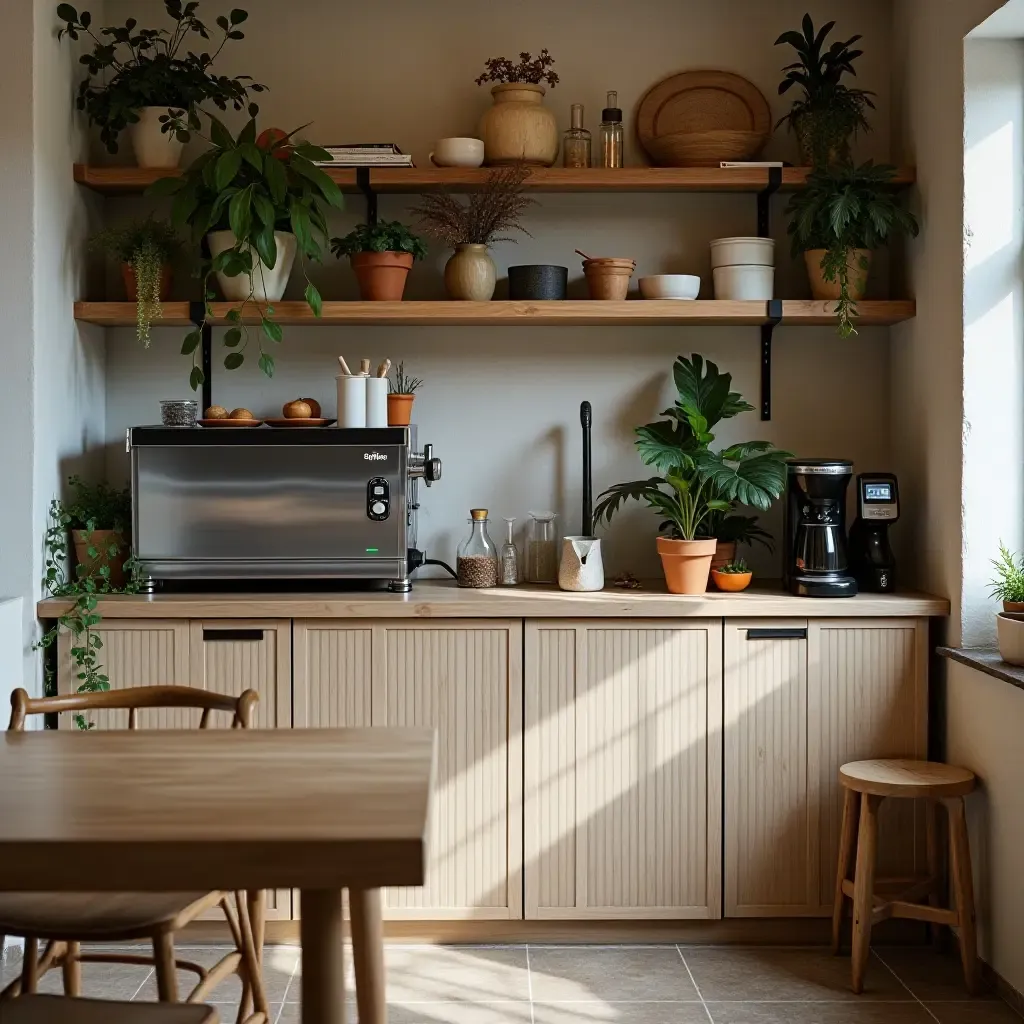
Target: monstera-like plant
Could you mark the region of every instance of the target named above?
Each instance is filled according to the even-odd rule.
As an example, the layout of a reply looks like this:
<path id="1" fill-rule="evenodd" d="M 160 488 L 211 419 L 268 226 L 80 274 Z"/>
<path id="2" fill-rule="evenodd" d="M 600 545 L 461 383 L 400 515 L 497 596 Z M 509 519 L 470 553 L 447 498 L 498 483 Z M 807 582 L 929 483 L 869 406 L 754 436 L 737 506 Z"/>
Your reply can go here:
<path id="1" fill-rule="evenodd" d="M 694 353 L 689 359 L 679 355 L 672 370 L 678 397 L 673 407 L 661 414 L 667 418 L 637 428 L 635 445 L 644 463 L 661 474 L 648 479 L 614 485 L 601 493 L 595 512 L 595 519 L 609 522 L 627 499 L 643 500 L 663 518 L 657 542 L 669 590 L 675 593 L 702 593 L 706 589 L 710 564 L 716 548 L 716 532 L 735 519 L 733 512 L 740 504 L 764 511 L 782 494 L 786 481 L 786 459 L 792 454 L 775 448 L 769 441 L 750 441 L 733 444 L 716 452 L 710 449 L 715 437 L 711 430 L 718 423 L 754 408 L 731 388 L 731 375 L 721 373 L 715 364 Z"/>

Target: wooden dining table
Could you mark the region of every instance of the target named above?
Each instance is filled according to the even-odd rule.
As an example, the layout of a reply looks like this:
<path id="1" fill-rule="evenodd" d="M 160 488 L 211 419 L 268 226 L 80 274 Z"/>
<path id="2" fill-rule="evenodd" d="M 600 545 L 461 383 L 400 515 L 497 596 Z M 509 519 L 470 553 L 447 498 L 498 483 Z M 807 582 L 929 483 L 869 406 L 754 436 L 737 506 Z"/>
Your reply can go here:
<path id="1" fill-rule="evenodd" d="M 360 729 L 7 732 L 0 739 L 0 889 L 14 891 L 156 892 L 296 888 L 301 890 L 302 1014 L 303 1024 L 343 1024 L 345 1015 L 342 890 L 348 889 L 360 1024 L 382 1024 L 386 1019 L 380 889 L 388 885 L 416 886 L 424 883 L 427 828 L 436 755 L 434 732 L 423 728 L 366 728 Z"/>

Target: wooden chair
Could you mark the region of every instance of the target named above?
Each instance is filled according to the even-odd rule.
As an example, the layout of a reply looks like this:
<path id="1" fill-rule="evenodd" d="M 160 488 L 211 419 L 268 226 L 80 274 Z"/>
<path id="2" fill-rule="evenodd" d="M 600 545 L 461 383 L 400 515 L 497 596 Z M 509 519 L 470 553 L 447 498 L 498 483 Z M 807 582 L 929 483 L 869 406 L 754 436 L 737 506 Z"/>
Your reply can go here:
<path id="1" fill-rule="evenodd" d="M 969 846 L 963 798 L 975 788 L 976 778 L 968 769 L 939 763 L 908 760 L 868 760 L 843 764 L 838 776 L 845 793 L 833 914 L 832 953 L 839 951 L 845 897 L 852 899 L 852 989 L 861 994 L 868 960 L 872 925 L 889 918 L 906 918 L 930 923 L 936 933 L 941 925 L 957 926 L 966 987 L 972 995 L 979 990 L 980 976 L 977 955 L 976 922 Z M 913 798 L 926 800 L 928 877 L 885 899 L 876 893 L 875 865 L 879 806 L 885 798 Z M 937 811 L 940 803 L 947 807 L 955 910 L 940 907 L 943 878 L 939 848 Z M 853 879 L 848 876 L 852 865 L 855 871 Z M 928 905 L 917 902 L 927 897 Z M 877 880 L 879 889 L 887 883 Z"/>
<path id="2" fill-rule="evenodd" d="M 0 893 L 0 949 L 3 934 L 23 936 L 25 945 L 22 975 L 0 993 L 0 1007 L 6 997 L 36 993 L 39 976 L 58 965 L 62 970 L 66 996 L 81 995 L 81 964 L 94 961 L 154 965 L 160 1002 L 179 1002 L 176 968 L 198 974 L 198 982 L 185 1001 L 199 1004 L 217 984 L 232 973 L 240 974 L 244 987 L 237 1020 L 244 1021 L 255 1005 L 255 1021 L 268 1019 L 269 1011 L 261 977 L 263 894 L 233 893 L 216 892 L 204 893 L 85 893 Z M 140 686 L 115 690 L 33 699 L 22 689 L 14 690 L 9 730 L 23 730 L 28 715 L 128 710 L 128 729 L 138 729 L 139 710 L 150 708 L 200 710 L 199 728 L 208 728 L 212 712 L 231 714 L 231 728 L 249 728 L 259 695 L 249 688 L 237 698 L 186 686 Z M 221 907 L 237 947 L 209 969 L 175 957 L 174 934 L 209 908 Z M 118 952 L 81 952 L 81 942 L 126 942 L 149 938 L 153 947 L 152 956 Z M 39 941 L 47 943 L 40 956 Z M 83 874 L 83 886 L 88 886 L 88 875 Z"/>
<path id="3" fill-rule="evenodd" d="M 214 1008 L 200 1004 L 188 1005 L 172 1005 L 159 1003 L 123 1002 L 44 995 L 30 995 L 6 1002 L 0 1015 L 3 1024 L 218 1024 L 219 1016 Z"/>

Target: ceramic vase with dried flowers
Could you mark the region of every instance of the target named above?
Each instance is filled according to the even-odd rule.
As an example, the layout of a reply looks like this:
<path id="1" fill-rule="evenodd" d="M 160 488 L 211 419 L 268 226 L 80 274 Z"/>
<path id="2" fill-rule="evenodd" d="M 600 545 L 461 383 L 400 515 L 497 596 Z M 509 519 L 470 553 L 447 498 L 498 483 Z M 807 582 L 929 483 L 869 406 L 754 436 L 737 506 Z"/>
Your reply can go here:
<path id="1" fill-rule="evenodd" d="M 469 196 L 465 204 L 446 190 L 421 196 L 421 206 L 413 209 L 424 229 L 456 250 L 445 266 L 444 279 L 447 292 L 452 299 L 486 302 L 492 298 L 496 283 L 496 268 L 487 248 L 496 242 L 516 240 L 499 232 L 525 231 L 519 221 L 526 208 L 536 202 L 524 195 L 524 184 L 530 173 L 529 167 L 520 164 L 501 167 L 491 171 L 482 190 Z"/>
<path id="2" fill-rule="evenodd" d="M 542 104 L 545 93 L 544 81 L 553 89 L 560 78 L 551 68 L 554 62 L 547 49 L 542 49 L 536 59 L 528 52 L 521 52 L 518 65 L 502 57 L 488 59 L 485 63 L 486 69 L 476 80 L 478 86 L 487 82 L 497 83 L 491 89 L 493 105 L 480 119 L 478 133 L 485 146 L 485 164 L 489 166 L 518 163 L 546 166 L 553 165 L 558 155 L 559 137 L 556 116 Z"/>

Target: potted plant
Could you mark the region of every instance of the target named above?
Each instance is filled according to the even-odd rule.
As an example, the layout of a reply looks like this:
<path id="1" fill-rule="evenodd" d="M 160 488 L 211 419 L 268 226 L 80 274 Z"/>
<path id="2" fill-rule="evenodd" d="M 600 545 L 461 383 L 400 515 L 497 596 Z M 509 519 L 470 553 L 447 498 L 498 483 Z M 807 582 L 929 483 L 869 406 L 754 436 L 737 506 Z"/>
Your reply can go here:
<path id="1" fill-rule="evenodd" d="M 857 75 L 853 63 L 864 51 L 850 48 L 862 37 L 858 34 L 843 42 L 835 42 L 823 52 L 823 45 L 836 22 L 829 22 L 816 32 L 810 14 L 804 14 L 801 32 L 789 31 L 779 36 L 774 45 L 788 44 L 795 49 L 798 59 L 784 68 L 785 76 L 777 89 L 781 96 L 798 85 L 804 93 L 775 127 L 785 124 L 796 134 L 802 163 L 820 169 L 835 161 L 847 162 L 850 158 L 850 142 L 857 132 L 870 130 L 866 115 L 866 109 L 874 109 L 871 91 L 847 86 L 841 82 L 844 75 Z"/>
<path id="2" fill-rule="evenodd" d="M 860 166 L 844 163 L 812 171 L 803 187 L 793 194 L 785 210 L 793 216 L 788 226 L 794 256 L 803 253 L 814 299 L 836 300 L 837 332 L 845 338 L 855 333 L 856 302 L 864 296 L 874 250 L 899 231 L 916 237 L 919 229 L 917 220 L 901 203 L 892 182 L 895 167 L 868 162 Z"/>
<path id="3" fill-rule="evenodd" d="M 149 217 L 144 220 L 131 222 L 121 227 L 104 230 L 90 239 L 90 246 L 108 253 L 119 261 L 123 281 L 128 300 L 137 302 L 137 336 L 146 348 L 150 345 L 150 323 L 162 315 L 161 303 L 169 297 L 172 279 L 171 261 L 181 249 L 181 240 L 173 226 L 165 221 Z"/>
<path id="4" fill-rule="evenodd" d="M 164 9 L 173 22 L 171 29 L 139 29 L 133 17 L 123 25 L 93 31 L 91 15 L 63 2 L 57 8 L 58 18 L 65 24 L 58 34 L 77 41 L 83 33 L 93 40 L 92 52 L 80 57 L 89 74 L 79 85 L 76 108 L 87 113 L 90 124 L 99 125 L 101 139 L 110 153 L 118 153 L 118 135 L 129 127 L 139 167 L 176 168 L 184 143 L 190 140 L 190 130 L 199 131 L 202 103 L 213 102 L 222 112 L 230 105 L 235 111 L 245 109 L 249 89 L 260 93 L 265 87 L 245 76 L 215 75 L 210 68 L 228 41 L 245 38 L 238 26 L 247 19 L 247 11 L 236 9 L 215 19 L 221 35 L 212 54 L 197 44 L 198 54 L 186 46 L 210 39 L 210 30 L 195 14 L 199 3 L 165 0 Z M 258 107 L 250 103 L 249 114 L 254 117 Z"/>
<path id="5" fill-rule="evenodd" d="M 407 375 L 404 370 L 404 362 L 400 361 L 389 378 L 389 392 L 387 398 L 388 426 L 408 426 L 411 422 L 412 410 L 416 392 L 424 384 L 421 379 Z"/>
<path id="6" fill-rule="evenodd" d="M 731 390 L 731 374 L 721 374 L 715 364 L 695 354 L 689 360 L 679 355 L 672 370 L 678 397 L 673 407 L 662 414 L 668 418 L 636 429 L 636 446 L 644 463 L 657 469 L 662 475 L 643 480 L 615 485 L 602 493 L 595 509 L 595 521 L 610 521 L 626 499 L 643 500 L 662 517 L 657 545 L 670 592 L 684 594 L 704 593 L 717 541 L 710 531 L 716 514 L 727 514 L 739 503 L 766 511 L 785 489 L 787 452 L 775 449 L 769 441 L 753 441 L 734 444 L 718 452 L 711 451 L 712 427 L 722 420 L 754 408 Z"/>
<path id="7" fill-rule="evenodd" d="M 991 595 L 1001 601 L 1003 612 L 1024 613 L 1024 555 L 1015 555 L 1000 541 L 999 547 L 1000 557 L 991 561 L 996 574 L 989 584 Z"/>
<path id="8" fill-rule="evenodd" d="M 711 569 L 711 576 L 717 588 L 724 592 L 741 592 L 749 587 L 753 575 L 742 558 L 719 567 Z"/>
<path id="9" fill-rule="evenodd" d="M 713 571 L 735 561 L 738 547 L 742 544 L 750 545 L 761 544 L 770 551 L 774 551 L 774 543 L 771 535 L 758 524 L 756 517 L 731 513 L 714 513 L 710 519 L 708 530 L 716 539 L 716 548 L 711 567 Z"/>
<path id="10" fill-rule="evenodd" d="M 524 194 L 524 184 L 531 170 L 522 164 L 502 167 L 490 172 L 482 190 L 469 195 L 464 203 L 446 190 L 421 196 L 422 206 L 413 209 L 427 231 L 456 251 L 446 264 L 444 275 L 446 290 L 451 299 L 488 302 L 493 296 L 497 277 L 496 267 L 487 249 L 498 241 L 517 241 L 502 232 L 525 231 L 519 221 L 525 209 L 536 202 Z"/>
<path id="11" fill-rule="evenodd" d="M 269 378 L 274 373 L 274 358 L 264 347 L 264 338 L 274 343 L 282 341 L 282 328 L 273 318 L 273 303 L 282 298 L 296 255 L 306 280 L 305 299 L 315 316 L 321 316 L 322 298 L 307 276 L 306 260 L 321 261 L 327 244 L 326 208 L 343 206 L 343 197 L 336 183 L 314 161 L 328 159 L 327 152 L 306 142 L 292 142 L 295 133 L 270 128 L 257 136 L 255 120 L 251 118 L 235 138 L 216 118 L 211 117 L 211 147 L 194 160 L 180 177 L 159 179 L 146 191 L 149 196 L 172 196 L 172 224 L 188 229 L 197 248 L 205 241 L 209 252 L 199 262 L 207 313 L 202 324 L 185 336 L 181 352 L 192 357 L 191 387 L 197 391 L 205 376 L 195 360 L 203 326 L 211 314 L 210 276 L 215 275 L 227 300 L 241 304 L 225 315 L 231 325 L 222 339 L 230 350 L 223 363 L 230 370 L 241 366 L 250 337 L 241 315 L 248 304 L 256 305 L 260 317 L 259 366 Z"/>
<path id="12" fill-rule="evenodd" d="M 556 116 L 543 105 L 544 81 L 554 89 L 560 77 L 551 69 L 554 60 L 544 48 L 535 59 L 528 51 L 520 53 L 517 65 L 502 56 L 485 61 L 485 71 L 475 80 L 479 86 L 487 82 L 497 83 L 491 89 L 493 105 L 480 119 L 478 133 L 485 146 L 485 164 L 489 166 L 516 163 L 552 166 L 558 154 L 559 137 Z"/>
<path id="13" fill-rule="evenodd" d="M 76 559 L 75 577 L 92 576 L 114 588 L 123 587 L 125 580 L 124 565 L 128 558 L 131 521 L 131 488 L 117 489 L 105 482 L 93 485 L 76 476 L 71 476 L 68 481 L 74 496 L 67 502 L 56 500 L 51 504 L 51 519 L 64 532 L 70 531 Z"/>
<path id="14" fill-rule="evenodd" d="M 425 257 L 427 250 L 422 240 L 399 221 L 380 221 L 372 225 L 361 224 L 346 236 L 333 238 L 331 242 L 331 250 L 337 258 L 348 256 L 357 279 L 362 299 L 368 301 L 398 301 L 402 299 L 407 278 L 414 261 Z"/>

